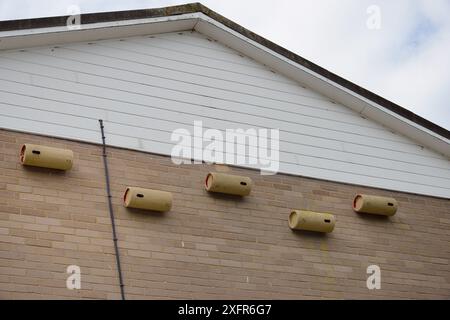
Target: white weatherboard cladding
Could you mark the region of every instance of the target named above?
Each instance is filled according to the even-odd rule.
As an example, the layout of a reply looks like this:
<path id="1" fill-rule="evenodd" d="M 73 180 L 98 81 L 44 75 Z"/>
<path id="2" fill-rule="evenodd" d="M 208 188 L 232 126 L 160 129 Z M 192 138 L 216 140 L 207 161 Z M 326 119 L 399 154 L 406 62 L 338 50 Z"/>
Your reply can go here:
<path id="1" fill-rule="evenodd" d="M 263 65 L 196 32 L 184 32 L 138 37 L 8 51 L 0 52 L 0 127 L 98 143 L 100 139 L 98 119 L 104 119 L 108 145 L 170 155 L 173 144 L 170 140 L 171 132 L 179 127 L 192 131 L 194 121 L 202 121 L 204 128 L 216 128 L 224 131 L 228 128 L 280 128 L 280 172 L 355 184 L 450 198 L 450 162 L 444 156 L 422 147 L 406 137 L 399 135 L 345 107 L 279 74 L 273 72 Z"/>

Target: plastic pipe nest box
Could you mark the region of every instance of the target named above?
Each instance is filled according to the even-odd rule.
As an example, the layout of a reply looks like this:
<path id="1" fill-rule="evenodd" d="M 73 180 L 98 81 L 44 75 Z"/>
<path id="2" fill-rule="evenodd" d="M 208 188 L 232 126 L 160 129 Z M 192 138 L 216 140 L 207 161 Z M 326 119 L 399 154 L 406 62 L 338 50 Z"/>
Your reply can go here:
<path id="1" fill-rule="evenodd" d="M 301 210 L 293 210 L 289 216 L 288 223 L 289 221 L 289 227 L 294 230 L 305 230 L 326 233 L 332 232 L 335 226 L 335 219 L 334 215 L 326 213 L 321 213 L 309 211 Z"/>
<path id="2" fill-rule="evenodd" d="M 243 196 L 247 196 L 250 194 L 252 186 L 252 180 L 248 177 L 231 175 L 222 173 L 209 173 L 206 178 L 205 185 L 206 190 L 210 192 L 214 192 L 235 195 Z"/>
<path id="3" fill-rule="evenodd" d="M 20 157 L 20 162 L 24 165 L 40 167 L 63 170 L 68 170 L 72 168 L 73 162 L 73 154 L 72 150 L 49 147 L 40 145 L 30 144 L 25 144 L 21 146 Z"/>
<path id="4" fill-rule="evenodd" d="M 353 203 L 353 209 L 355 212 L 362 213 L 376 214 L 379 215 L 391 216 L 395 215 L 398 208 L 398 202 L 393 198 L 383 197 L 368 195 L 359 194 L 355 196 Z"/>
<path id="5" fill-rule="evenodd" d="M 161 212 L 165 212 L 170 210 L 172 206 L 172 195 L 170 192 L 166 192 L 157 190 L 147 189 L 135 187 L 127 187 L 124 196 L 124 206 L 128 208 L 132 208 L 148 210 L 156 211 Z"/>

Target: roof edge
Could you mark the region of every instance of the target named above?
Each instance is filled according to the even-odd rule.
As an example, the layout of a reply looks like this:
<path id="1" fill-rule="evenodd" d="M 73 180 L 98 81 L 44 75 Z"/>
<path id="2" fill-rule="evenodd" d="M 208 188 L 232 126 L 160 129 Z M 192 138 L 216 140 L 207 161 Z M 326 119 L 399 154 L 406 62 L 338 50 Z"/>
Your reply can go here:
<path id="1" fill-rule="evenodd" d="M 120 11 L 116 11 L 92 13 L 85 13 L 80 15 L 81 19 L 80 18 L 81 25 L 97 23 L 132 20 L 173 16 L 192 13 L 201 12 L 211 11 L 211 10 L 199 3 L 188 3 L 188 4 L 165 7 L 161 8 L 143 9 Z M 25 19 L 0 21 L 0 32 L 44 28 L 57 27 L 66 26 L 69 15 L 59 16 Z"/>
<path id="2" fill-rule="evenodd" d="M 163 17 L 194 13 L 200 12 L 217 21 L 234 31 L 250 39 L 296 63 L 365 98 L 447 139 L 450 139 L 450 131 L 416 114 L 411 111 L 376 94 L 304 58 L 245 28 L 205 6 L 197 2 L 160 8 L 105 12 L 81 14 L 81 24 L 88 24 L 108 22 Z M 0 32 L 65 26 L 70 16 L 57 16 L 53 17 L 0 21 Z"/>

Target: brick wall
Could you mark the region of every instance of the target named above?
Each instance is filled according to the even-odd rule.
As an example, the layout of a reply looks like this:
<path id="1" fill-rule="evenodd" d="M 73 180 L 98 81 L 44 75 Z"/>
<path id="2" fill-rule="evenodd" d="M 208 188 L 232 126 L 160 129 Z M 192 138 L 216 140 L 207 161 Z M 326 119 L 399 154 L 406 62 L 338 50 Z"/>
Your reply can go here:
<path id="1" fill-rule="evenodd" d="M 222 166 L 194 165 L 174 166 L 169 158 L 133 151 L 109 148 L 108 152 L 114 205 L 125 286 L 126 298 L 207 298 L 214 299 L 231 298 L 266 299 L 369 298 L 450 298 L 450 201 L 434 198 L 283 175 L 261 177 L 257 171 Z M 100 146 L 0 130 L 0 299 L 29 298 L 87 298 L 120 299 L 110 220 L 105 193 L 105 181 Z M 75 154 L 74 169 L 65 173 L 19 165 L 18 158 L 19 147 L 24 142 L 71 148 Z M 122 196 L 127 185 L 171 191 L 175 200 L 172 210 L 164 215 L 126 209 L 122 205 Z M 249 176 L 256 182 L 251 195 L 241 201 L 231 196 L 206 194 L 203 185 L 207 172 L 218 170 Z M 335 232 L 327 235 L 291 231 L 287 224 L 287 218 L 292 208 L 331 212 L 337 217 Z M 355 214 L 351 208 L 352 198 L 359 192 L 396 197 L 401 208 L 393 218 L 386 218 Z M 367 290 L 366 285 L 366 268 L 373 263 L 381 267 L 382 290 Z M 67 290 L 66 285 L 66 268 L 70 265 L 81 266 L 81 290 Z"/>

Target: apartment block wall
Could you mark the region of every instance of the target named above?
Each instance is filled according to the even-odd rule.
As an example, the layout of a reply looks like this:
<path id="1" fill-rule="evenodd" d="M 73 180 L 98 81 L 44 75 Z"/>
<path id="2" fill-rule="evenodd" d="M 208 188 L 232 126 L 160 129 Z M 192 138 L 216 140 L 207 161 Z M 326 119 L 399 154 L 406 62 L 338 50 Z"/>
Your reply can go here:
<path id="1" fill-rule="evenodd" d="M 171 298 L 204 299 L 321 299 L 325 298 L 368 299 L 450 298 L 450 200 L 441 199 L 285 175 L 262 176 L 256 171 L 225 166 L 193 165 L 175 166 L 168 157 L 115 148 L 108 148 L 113 201 L 127 299 L 166 299 Z M 100 146 L 9 131 L 0 130 L 0 299 L 85 298 L 120 299 L 119 287 L 105 187 L 105 180 Z M 73 170 L 64 173 L 40 168 L 24 167 L 17 161 L 21 143 L 35 143 L 72 149 L 75 154 Z M 126 186 L 137 186 L 173 192 L 174 204 L 171 212 L 159 214 L 127 209 L 122 206 L 122 197 Z M 207 193 L 203 185 L 208 171 L 223 171 L 251 177 L 254 181 L 253 193 L 244 199 Z M 291 231 L 286 221 L 292 208 L 329 212 L 337 217 L 335 232 L 327 235 Z M 351 205 L 354 195 L 359 192 L 396 197 L 401 208 L 394 217 L 388 218 L 360 215 L 353 212 Z M 81 290 L 66 289 L 66 267 L 77 264 L 81 269 Z M 373 263 L 381 267 L 381 290 L 368 290 L 366 268 Z"/>

